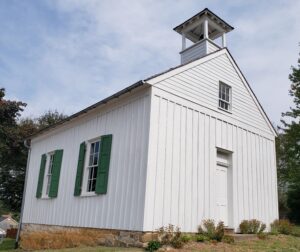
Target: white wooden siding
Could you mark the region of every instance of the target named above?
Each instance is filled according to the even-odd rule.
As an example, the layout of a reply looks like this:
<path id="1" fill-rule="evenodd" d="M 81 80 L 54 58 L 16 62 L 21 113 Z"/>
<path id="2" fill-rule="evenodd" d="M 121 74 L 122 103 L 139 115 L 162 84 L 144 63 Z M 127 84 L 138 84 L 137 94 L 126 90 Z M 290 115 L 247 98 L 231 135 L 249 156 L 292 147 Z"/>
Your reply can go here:
<path id="1" fill-rule="evenodd" d="M 53 131 L 44 137 L 42 136 L 32 141 L 32 149 L 29 170 L 23 223 L 36 223 L 54 225 L 89 227 L 134 230 L 142 230 L 143 220 L 144 202 L 149 126 L 149 119 L 150 97 L 147 90 L 143 90 L 138 93 L 122 99 L 95 112 L 76 121 L 70 125 Z M 112 149 L 107 194 L 89 197 L 73 197 L 79 149 L 79 143 L 105 134 L 113 134 Z M 64 151 L 59 186 L 58 197 L 54 199 L 39 199 L 35 197 L 37 185 L 41 155 L 56 149 L 63 149 Z"/>
<path id="2" fill-rule="evenodd" d="M 245 129 L 239 124 L 233 124 L 230 115 L 220 120 L 217 114 L 206 108 L 154 87 L 151 111 L 151 122 L 147 177 L 144 230 L 154 230 L 160 227 L 171 223 L 180 227 L 182 231 L 189 232 L 197 230 L 197 226 L 204 219 L 215 218 L 215 175 L 217 148 L 224 149 L 232 152 L 232 168 L 230 168 L 232 190 L 229 194 L 229 200 L 232 207 L 228 206 L 230 213 L 229 218 L 230 226 L 236 228 L 243 219 L 256 218 L 268 224 L 278 217 L 275 154 L 274 136 L 266 137 L 253 130 Z"/>
<path id="3" fill-rule="evenodd" d="M 219 49 L 212 41 L 208 40 L 203 40 L 194 44 L 180 53 L 181 55 L 181 64 L 184 64 L 188 62 L 204 56 L 215 51 L 219 50 Z"/>
<path id="4" fill-rule="evenodd" d="M 224 53 L 205 62 L 197 65 L 171 77 L 163 80 L 155 84 L 155 86 L 169 92 L 206 107 L 228 115 L 233 119 L 238 120 L 260 130 L 264 131 L 268 134 L 273 134 L 271 129 L 260 111 L 258 107 L 233 66 L 224 49 Z M 229 114 L 218 109 L 218 103 L 219 81 L 221 81 L 232 87 L 232 114 Z"/>

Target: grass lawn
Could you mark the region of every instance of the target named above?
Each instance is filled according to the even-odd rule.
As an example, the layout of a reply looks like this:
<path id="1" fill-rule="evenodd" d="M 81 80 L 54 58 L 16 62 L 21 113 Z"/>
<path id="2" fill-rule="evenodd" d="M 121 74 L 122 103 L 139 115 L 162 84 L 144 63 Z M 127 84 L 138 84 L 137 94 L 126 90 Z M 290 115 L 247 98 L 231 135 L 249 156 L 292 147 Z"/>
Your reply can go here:
<path id="1" fill-rule="evenodd" d="M 8 251 L 14 249 L 15 244 L 15 240 L 14 239 L 10 239 L 6 238 L 8 239 L 4 239 L 2 243 L 0 243 L 0 250 L 1 252 L 4 251 Z"/>
<path id="2" fill-rule="evenodd" d="M 192 242 L 187 244 L 184 249 L 178 250 L 173 250 L 178 252 L 189 251 L 218 252 L 245 252 L 243 251 L 252 252 L 262 251 L 275 252 L 291 252 L 300 251 L 300 237 L 281 235 L 275 236 L 271 235 L 265 240 L 245 241 L 237 242 L 233 245 L 223 243 L 219 243 L 215 245 L 211 243 L 200 243 Z M 121 248 L 99 247 L 78 247 L 80 248 L 75 248 L 55 250 L 43 250 L 49 252 L 72 252 L 70 251 L 79 252 L 95 252 L 99 251 L 108 252 L 113 252 L 118 251 L 123 252 L 130 251 L 137 252 L 141 252 L 145 250 L 134 248 Z M 0 250 L 1 252 L 5 251 L 12 252 L 14 247 L 14 240 L 10 239 L 6 239 L 0 246 Z M 22 252 L 22 250 L 14 250 L 17 252 Z"/>

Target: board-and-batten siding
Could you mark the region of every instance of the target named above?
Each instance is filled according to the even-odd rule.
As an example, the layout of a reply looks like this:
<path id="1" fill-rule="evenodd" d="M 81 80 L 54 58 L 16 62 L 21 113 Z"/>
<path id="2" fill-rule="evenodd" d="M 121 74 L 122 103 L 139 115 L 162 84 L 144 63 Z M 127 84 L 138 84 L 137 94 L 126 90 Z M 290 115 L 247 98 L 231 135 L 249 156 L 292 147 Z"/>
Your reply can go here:
<path id="1" fill-rule="evenodd" d="M 102 110 L 78 121 L 66 129 L 52 134 L 41 140 L 33 140 L 29 170 L 23 222 L 55 225 L 89 227 L 135 230 L 142 230 L 143 224 L 144 201 L 149 129 L 150 97 L 147 91 L 134 97 L 113 105 L 106 105 L 107 109 Z M 113 136 L 110 168 L 109 169 L 108 190 L 107 194 L 89 197 L 73 197 L 78 157 L 80 143 L 105 134 L 112 134 Z M 37 199 L 35 195 L 39 171 L 40 162 L 42 154 L 59 148 L 63 149 L 64 153 L 59 184 L 58 197 L 54 199 Z"/>
<path id="2" fill-rule="evenodd" d="M 232 118 L 243 122 L 266 132 L 266 133 L 270 133 L 270 127 L 266 122 L 250 94 L 241 80 L 238 74 L 232 65 L 226 53 L 224 53 L 210 60 L 164 80 L 154 85 L 157 87 L 191 101 L 195 102 L 213 110 L 217 110 L 218 104 L 219 81 L 221 81 L 232 87 L 232 112 L 231 116 Z M 225 111 L 224 114 L 228 114 Z"/>
<path id="3" fill-rule="evenodd" d="M 278 217 L 274 138 L 267 138 L 256 133 L 231 123 L 229 116 L 227 121 L 218 119 L 200 106 L 154 88 L 153 93 L 150 136 L 145 212 L 144 230 L 154 230 L 170 223 L 178 226 L 185 232 L 197 231 L 197 227 L 203 219 L 215 218 L 215 172 L 217 151 L 216 147 L 232 151 L 232 169 L 229 173 L 232 179 L 232 186 L 229 198 L 231 203 L 229 221 L 230 226 L 236 228 L 242 220 L 256 218 L 268 224 Z"/>

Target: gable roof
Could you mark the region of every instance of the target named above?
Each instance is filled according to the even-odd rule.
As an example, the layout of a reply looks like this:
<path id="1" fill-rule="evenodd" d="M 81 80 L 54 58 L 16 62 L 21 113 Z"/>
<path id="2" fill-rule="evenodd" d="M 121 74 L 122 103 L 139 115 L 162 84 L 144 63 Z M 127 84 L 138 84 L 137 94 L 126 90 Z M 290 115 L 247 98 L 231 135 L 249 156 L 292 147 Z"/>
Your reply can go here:
<path id="1" fill-rule="evenodd" d="M 221 49 L 216 51 L 199 58 L 193 60 L 189 62 L 174 68 L 151 77 L 145 80 L 146 81 L 150 84 L 153 85 L 161 81 L 179 73 L 191 68 L 199 65 L 220 55 L 225 53 L 228 57 L 240 78 L 248 90 L 253 99 L 257 106 L 263 117 L 267 123 L 270 129 L 275 136 L 277 136 L 277 132 L 266 113 L 258 99 L 253 90 L 238 66 L 236 62 L 227 48 L 223 48 Z"/>
<path id="2" fill-rule="evenodd" d="M 8 219 L 9 219 L 9 221 L 15 222 L 17 224 L 19 223 L 10 216 L 3 215 L 1 216 L 0 217 L 0 223 Z"/>
<path id="3" fill-rule="evenodd" d="M 178 65 L 160 73 L 153 75 L 143 80 L 141 80 L 100 101 L 58 122 L 39 131 L 29 137 L 28 139 L 31 139 L 46 132 L 75 119 L 84 114 L 94 109 L 106 104 L 113 99 L 118 98 L 122 95 L 132 91 L 141 86 L 146 85 L 152 85 L 156 83 L 161 80 L 169 77 L 192 67 L 203 63 L 223 53 L 227 53 L 229 57 L 245 85 L 249 88 L 249 91 L 257 105 L 264 118 L 268 124 L 274 135 L 277 136 L 276 130 L 267 115 L 250 85 L 241 71 L 236 62 L 232 56 L 227 48 L 222 48 L 206 55 L 192 60 L 183 64 Z"/>

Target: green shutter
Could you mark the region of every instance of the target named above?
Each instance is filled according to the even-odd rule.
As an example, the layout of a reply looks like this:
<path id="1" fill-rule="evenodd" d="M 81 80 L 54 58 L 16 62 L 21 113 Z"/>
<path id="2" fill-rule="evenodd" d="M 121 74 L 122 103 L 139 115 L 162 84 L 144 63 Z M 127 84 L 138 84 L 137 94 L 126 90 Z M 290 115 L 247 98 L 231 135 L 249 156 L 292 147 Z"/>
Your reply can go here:
<path id="1" fill-rule="evenodd" d="M 46 154 L 43 154 L 41 157 L 40 169 L 39 174 L 37 187 L 36 196 L 37 198 L 41 198 L 42 195 L 43 185 L 45 171 L 46 161 Z"/>
<path id="2" fill-rule="evenodd" d="M 107 191 L 108 179 L 111 150 L 112 140 L 112 135 L 105 135 L 101 137 L 101 141 L 99 157 L 99 162 L 97 171 L 96 188 L 95 192 L 98 194 L 105 194 Z"/>
<path id="3" fill-rule="evenodd" d="M 80 196 L 81 192 L 82 182 L 83 175 L 84 165 L 85 156 L 86 146 L 85 142 L 84 142 L 80 144 L 79 153 L 77 169 L 75 185 L 74 194 L 74 196 Z"/>
<path id="4" fill-rule="evenodd" d="M 62 160 L 63 154 L 63 150 L 56 150 L 54 154 L 53 164 L 52 171 L 51 181 L 50 185 L 49 194 L 48 196 L 52 198 L 55 197 L 57 197 L 58 191 L 59 180 L 61 167 Z"/>

